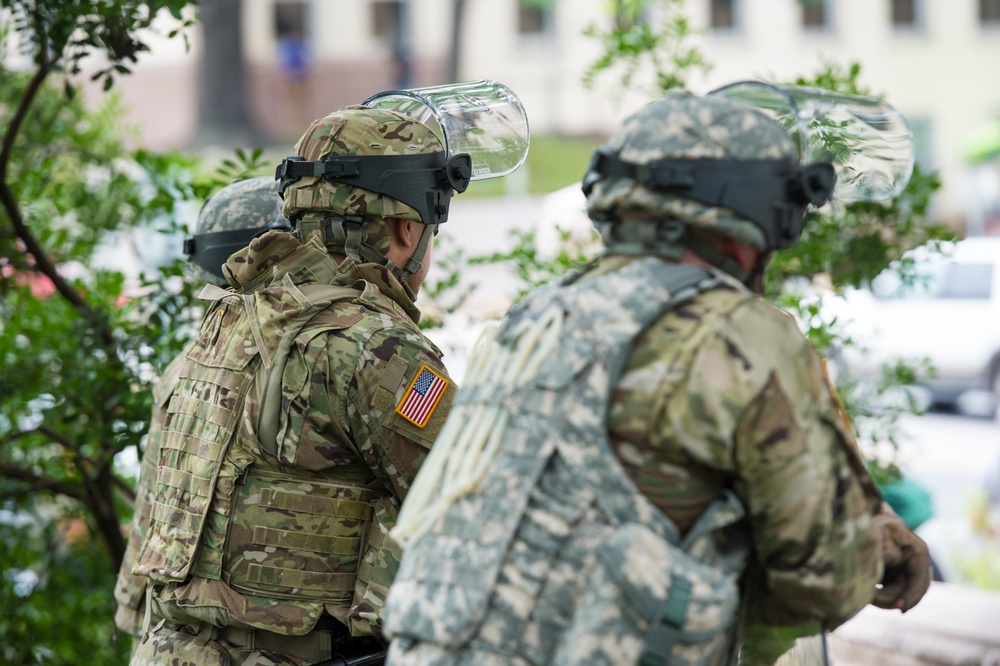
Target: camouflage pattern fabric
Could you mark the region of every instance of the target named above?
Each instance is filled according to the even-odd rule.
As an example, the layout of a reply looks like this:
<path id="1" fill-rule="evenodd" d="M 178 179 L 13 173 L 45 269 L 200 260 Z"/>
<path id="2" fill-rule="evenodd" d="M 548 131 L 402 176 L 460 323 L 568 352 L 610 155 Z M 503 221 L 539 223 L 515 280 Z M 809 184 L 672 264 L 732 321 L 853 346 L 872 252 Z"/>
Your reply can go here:
<path id="1" fill-rule="evenodd" d="M 724 288 L 707 289 L 658 318 L 632 342 L 606 409 L 597 406 L 571 418 L 605 425 L 617 466 L 655 510 L 633 506 L 632 520 L 667 519 L 686 540 L 699 532 L 701 518 L 723 490 L 731 490 L 746 518 L 724 538 L 704 539 L 690 551 L 699 560 L 726 571 L 718 554 L 739 552 L 739 541 L 752 552 L 745 606 L 752 625 L 812 625 L 823 618 L 833 629 L 868 604 L 883 573 L 879 541 L 872 520 L 880 501 L 826 383 L 820 361 L 791 318 L 731 280 Z M 571 628 L 559 639 L 566 585 L 596 585 L 602 575 L 588 567 L 597 552 L 606 551 L 625 537 L 609 537 L 589 513 L 567 513 L 561 505 L 574 495 L 588 495 L 607 503 L 629 497 L 626 489 L 614 494 L 591 483 L 543 483 L 526 498 L 517 494 L 523 486 L 504 472 L 508 461 L 498 455 L 483 486 L 449 512 L 424 538 L 411 543 L 386 607 L 387 630 L 395 637 L 388 662 L 391 666 L 463 664 L 638 663 L 635 640 L 601 639 L 602 633 L 636 618 L 621 599 L 588 593 L 578 599 L 579 627 L 591 627 L 592 635 Z M 623 280 L 611 298 L 593 300 L 585 329 L 612 336 L 638 306 L 622 296 L 649 288 L 624 279 L 636 258 L 609 255 L 581 283 Z M 537 416 L 546 399 L 535 399 L 511 412 L 519 430 L 508 434 L 506 449 L 528 448 L 531 427 L 547 430 L 560 448 L 577 437 L 574 425 L 553 425 L 551 415 Z M 647 546 L 621 549 L 616 572 L 625 579 L 646 580 L 648 590 L 664 572 L 642 556 Z M 578 330 L 573 330 L 558 358 L 564 378 L 587 364 L 570 359 Z M 709 655 L 686 654 L 688 660 L 643 663 L 726 663 L 727 655 L 716 650 Z M 592 441 L 578 453 L 589 471 L 602 468 L 586 455 L 596 455 Z M 533 302 L 560 302 L 558 290 L 536 292 Z M 524 512 L 517 536 L 508 536 L 509 515 Z M 507 554 L 494 582 L 489 573 L 497 552 Z M 458 400 L 472 399 L 477 387 L 467 385 Z M 566 380 L 545 379 L 546 386 L 567 388 Z M 572 547 L 561 545 L 564 532 L 573 534 Z M 521 462 L 520 475 L 539 473 Z M 451 593 L 458 584 L 468 587 L 457 597 Z"/>
<path id="2" fill-rule="evenodd" d="M 721 487 L 732 487 L 748 511 L 756 561 L 765 564 L 754 568 L 749 620 L 754 623 L 783 626 L 825 619 L 832 630 L 868 603 L 881 576 L 881 550 L 871 522 L 880 505 L 879 495 L 861 462 L 852 432 L 841 418 L 836 398 L 831 393 L 819 358 L 788 314 L 751 295 L 720 290 L 705 293 L 659 321 L 636 340 L 608 412 L 608 426 L 617 458 L 641 491 L 685 532 Z M 629 260 L 612 256 L 601 269 L 609 271 Z"/>
<path id="3" fill-rule="evenodd" d="M 185 631 L 160 626 L 153 631 L 147 640 L 137 644 L 130 662 L 130 666 L 239 666 L 243 664 L 252 664 L 256 666 L 308 666 L 313 662 L 277 652 L 239 647 L 225 641 L 215 640 L 204 641 Z"/>
<path id="4" fill-rule="evenodd" d="M 153 409 L 137 486 L 137 492 L 125 555 L 117 577 L 114 593 L 116 604 L 115 622 L 117 629 L 133 637 L 141 636 L 145 601 L 146 578 L 133 575 L 131 571 L 150 519 L 160 437 L 166 412 L 166 404 L 176 384 L 189 346 L 168 364 L 152 391 Z M 199 234 L 241 230 L 258 230 L 281 219 L 281 202 L 277 194 L 277 184 L 270 176 L 236 181 L 228 185 L 207 200 L 200 211 L 194 233 Z M 193 284 L 206 283 L 224 286 L 227 282 L 220 276 L 192 263 L 187 264 L 187 277 Z M 247 244 L 252 239 L 248 233 Z"/>
<path id="5" fill-rule="evenodd" d="M 136 639 L 142 635 L 146 588 L 148 580 L 145 576 L 137 576 L 132 573 L 132 568 L 148 527 L 154 499 L 154 488 L 159 448 L 159 440 L 162 435 L 166 404 L 176 385 L 186 354 L 186 348 L 168 364 L 152 391 L 153 409 L 136 491 L 133 518 L 130 527 L 126 551 L 116 579 L 114 594 L 116 604 L 115 623 L 117 629 Z"/>
<path id="6" fill-rule="evenodd" d="M 320 161 L 330 156 L 371 155 L 411 155 L 444 152 L 444 146 L 434 132 L 412 118 L 384 109 L 371 109 L 361 106 L 349 106 L 314 122 L 295 145 L 295 154 L 310 161 Z M 370 221 L 386 217 L 396 217 L 421 222 L 418 212 L 410 206 L 388 196 L 314 177 L 304 177 L 285 188 L 283 212 L 286 219 L 295 220 L 311 213 L 326 216 L 333 214 L 366 217 Z M 382 253 L 388 246 L 387 236 L 381 249 L 377 244 L 382 235 L 370 228 L 368 242 Z M 359 111 L 363 112 L 364 122 L 358 122 Z"/>
<path id="7" fill-rule="evenodd" d="M 243 230 L 252 232 L 283 221 L 281 213 L 281 200 L 278 195 L 278 184 L 271 177 L 256 177 L 236 181 L 224 187 L 206 200 L 199 214 L 194 234 L 203 234 Z M 212 272 L 192 262 L 187 267 L 189 281 L 197 284 L 205 282 L 225 286 L 225 281 L 221 276 L 221 266 Z M 252 238 L 251 233 L 247 233 L 244 243 L 248 244 Z"/>
<path id="8" fill-rule="evenodd" d="M 631 163 L 642 164 L 664 159 L 751 160 L 798 160 L 798 150 L 784 129 L 760 112 L 724 99 L 671 94 L 648 105 L 624 121 L 611 135 L 606 147 L 618 153 L 620 158 Z M 588 197 L 587 212 L 595 221 L 608 219 L 623 220 L 637 214 L 643 219 L 670 218 L 681 220 L 687 225 L 709 228 L 747 244 L 762 248 L 766 247 L 763 232 L 751 222 L 722 207 L 709 206 L 678 195 L 646 188 L 630 178 L 608 177 L 596 183 Z"/>
<path id="9" fill-rule="evenodd" d="M 465 386 L 456 405 L 483 404 L 511 415 L 487 475 L 454 501 L 423 535 L 413 536 L 386 605 L 386 630 L 393 638 L 388 664 L 625 664 L 643 661 L 682 664 L 721 663 L 728 655 L 739 599 L 737 583 L 749 551 L 741 504 L 724 486 L 683 538 L 671 520 L 650 504 L 615 462 L 603 420 L 610 390 L 632 339 L 665 311 L 713 285 L 742 289 L 723 275 L 702 267 L 668 265 L 651 258 L 602 277 L 541 290 L 513 310 L 503 321 L 497 340 L 515 347 L 525 322 L 547 320 L 553 311 L 567 313 L 558 350 L 544 360 L 534 380 L 509 388 L 487 381 Z"/>
<path id="10" fill-rule="evenodd" d="M 285 635 L 310 633 L 323 611 L 340 621 L 354 637 L 381 634 L 380 610 L 400 556 L 391 546 L 382 547 L 382 535 L 391 528 L 398 508 L 447 414 L 455 393 L 438 351 L 415 326 L 419 313 L 404 287 L 382 266 L 345 262 L 339 266 L 316 240 L 302 244 L 290 234 L 270 231 L 230 258 L 225 269 L 234 288 L 219 295 L 206 314 L 199 332 L 180 365 L 178 381 L 166 400 L 150 523 L 131 573 L 157 582 L 152 614 L 176 624 L 249 627 Z M 256 439 L 263 373 L 284 331 L 301 316 L 310 317 L 295 337 L 281 377 L 281 416 L 275 454 L 263 451 Z M 449 383 L 422 428 L 395 410 L 415 379 L 426 368 Z M 302 291 L 321 282 L 360 289 L 359 297 L 315 309 Z"/>

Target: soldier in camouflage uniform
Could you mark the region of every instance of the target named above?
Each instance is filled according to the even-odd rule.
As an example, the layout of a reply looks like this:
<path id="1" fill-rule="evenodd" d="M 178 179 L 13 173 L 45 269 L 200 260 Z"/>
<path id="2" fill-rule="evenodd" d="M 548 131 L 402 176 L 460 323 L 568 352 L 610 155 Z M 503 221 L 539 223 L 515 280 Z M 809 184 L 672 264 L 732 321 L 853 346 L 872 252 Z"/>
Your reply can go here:
<path id="1" fill-rule="evenodd" d="M 232 252 L 246 246 L 256 236 L 271 228 L 287 227 L 287 222 L 282 215 L 277 183 L 270 176 L 238 180 L 223 188 L 207 200 L 200 210 L 194 235 L 185 241 L 184 250 L 188 258 L 187 279 L 194 284 L 210 283 L 219 286 L 227 285 L 221 266 Z M 119 571 L 114 593 L 116 604 L 115 623 L 117 628 L 136 640 L 142 633 L 147 578 L 133 575 L 131 570 L 149 523 L 153 499 L 159 443 L 165 414 L 166 403 L 176 384 L 189 346 L 168 364 L 152 391 L 154 406 L 137 488 L 133 516 L 126 552 Z"/>
<path id="2" fill-rule="evenodd" d="M 789 134 L 763 114 L 727 99 L 669 95 L 629 117 L 597 154 L 584 183 L 589 211 L 608 249 L 592 266 L 518 303 L 470 360 L 463 391 L 390 536 L 407 550 L 385 608 L 386 632 L 393 638 L 387 663 L 396 666 L 591 664 L 735 664 L 746 626 L 838 626 L 868 603 L 907 611 L 930 585 L 927 547 L 881 502 L 819 359 L 791 317 L 757 295 L 771 251 L 797 242 L 808 203 L 823 204 L 835 182 L 831 164 L 801 165 Z M 495 440 L 476 445 L 469 430 L 484 421 Z M 506 381 L 509 367 L 535 368 Z"/>
<path id="3" fill-rule="evenodd" d="M 131 664 L 310 664 L 382 651 L 380 610 L 400 556 L 383 538 L 395 521 L 398 507 L 443 423 L 456 391 L 442 363 L 440 351 L 420 332 L 415 298 L 429 267 L 435 226 L 446 220 L 453 179 L 444 173 L 444 147 L 432 129 L 396 112 L 353 105 L 312 123 L 278 171 L 284 211 L 295 232 L 267 231 L 227 259 L 223 269 L 230 289 L 206 288 L 201 295 L 211 303 L 165 404 L 150 522 L 131 573 L 149 578 L 146 629 Z"/>

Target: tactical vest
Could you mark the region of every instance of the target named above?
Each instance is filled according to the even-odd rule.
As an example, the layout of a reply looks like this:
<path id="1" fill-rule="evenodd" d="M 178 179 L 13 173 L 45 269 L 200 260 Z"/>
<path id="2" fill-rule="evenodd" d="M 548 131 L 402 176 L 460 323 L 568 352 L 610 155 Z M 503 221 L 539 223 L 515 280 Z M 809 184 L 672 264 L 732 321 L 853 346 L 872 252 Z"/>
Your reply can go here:
<path id="1" fill-rule="evenodd" d="M 334 316 L 327 306 L 335 301 L 358 300 L 359 290 L 325 284 L 294 285 L 289 272 L 279 284 L 241 294 L 206 287 L 207 298 L 213 300 L 168 405 L 159 450 L 156 490 L 151 521 L 133 571 L 154 581 L 153 612 L 176 622 L 248 626 L 279 633 L 302 634 L 310 630 L 325 607 L 348 607 L 364 597 L 373 566 L 377 566 L 383 535 L 396 519 L 395 499 L 381 485 L 367 486 L 356 480 L 372 477 L 364 462 L 340 467 L 325 474 L 303 472 L 280 464 L 278 417 L 282 371 L 292 343 L 355 324 L 365 311 L 361 305 Z M 194 589 L 180 602 L 164 593 L 195 579 L 213 581 L 211 588 Z M 308 245 L 298 258 L 308 258 Z M 315 275 L 322 267 L 308 266 Z"/>
<path id="2" fill-rule="evenodd" d="M 729 659 L 739 602 L 738 582 L 750 551 L 742 505 L 731 491 L 723 491 L 682 539 L 674 523 L 641 494 L 616 459 L 606 429 L 610 398 L 636 336 L 671 309 L 726 280 L 709 269 L 646 258 L 610 273 L 543 289 L 509 312 L 496 335 L 497 349 L 515 350 L 551 329 L 559 342 L 522 362 L 508 357 L 486 369 L 489 343 L 478 347 L 448 420 L 403 507 L 395 537 L 403 541 L 407 550 L 383 613 L 386 632 L 394 639 L 393 650 L 421 649 L 437 666 L 491 663 L 530 664 L 715 664 Z M 421 527 L 430 510 L 407 521 L 411 501 L 424 474 L 442 477 L 443 509 Z M 453 425 L 461 440 L 484 418 L 501 438 L 469 456 L 460 447 L 448 452 L 442 445 Z M 528 381 L 502 382 L 503 374 L 534 363 L 541 364 Z M 485 466 L 486 474 L 459 477 L 458 490 L 450 494 L 448 479 L 457 469 Z"/>

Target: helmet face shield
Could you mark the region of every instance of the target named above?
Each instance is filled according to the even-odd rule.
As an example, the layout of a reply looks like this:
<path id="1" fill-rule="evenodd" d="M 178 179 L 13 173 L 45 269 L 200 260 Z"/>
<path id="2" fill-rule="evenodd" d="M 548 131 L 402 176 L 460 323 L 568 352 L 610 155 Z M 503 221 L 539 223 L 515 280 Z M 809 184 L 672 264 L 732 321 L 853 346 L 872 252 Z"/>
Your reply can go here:
<path id="1" fill-rule="evenodd" d="M 897 196 L 905 187 L 912 173 L 914 158 L 911 132 L 902 113 L 878 98 L 846 94 L 798 86 L 774 85 L 756 81 L 745 81 L 731 84 L 707 93 L 747 105 L 765 113 L 787 130 L 799 148 L 802 163 L 831 162 L 838 176 L 832 198 L 843 202 L 860 201 L 883 201 Z"/>
<path id="2" fill-rule="evenodd" d="M 320 180 L 327 189 L 344 185 L 343 192 L 360 191 L 401 203 L 424 224 L 440 224 L 447 221 L 450 198 L 456 192 L 463 193 L 471 181 L 507 175 L 519 167 L 526 157 L 529 139 L 527 119 L 518 97 L 505 86 L 492 80 L 436 87 L 384 92 L 371 97 L 362 104 L 336 112 L 317 122 L 299 142 L 299 155 L 286 158 L 278 167 L 274 177 L 282 182 L 279 190 L 283 197 L 291 185 L 313 187 Z M 329 205 L 332 194 L 325 197 L 308 197 L 302 202 L 286 202 L 285 213 L 291 218 L 304 211 L 328 209 L 350 215 L 364 214 Z M 341 148 L 330 150 L 336 143 L 319 140 L 339 133 L 342 123 L 354 124 L 359 128 Z M 324 150 L 312 155 L 303 147 L 319 141 Z M 371 215 L 396 216 L 381 209 L 377 213 L 366 207 Z M 389 135 L 369 128 L 384 125 Z"/>
<path id="3" fill-rule="evenodd" d="M 389 109 L 413 118 L 434 130 L 445 145 L 447 158 L 467 153 L 471 159 L 471 181 L 506 176 L 517 169 L 525 159 L 530 141 L 530 133 L 526 114 L 520 99 L 506 85 L 490 80 L 470 82 L 407 90 L 398 90 L 379 93 L 365 100 L 362 105 L 370 108 Z"/>

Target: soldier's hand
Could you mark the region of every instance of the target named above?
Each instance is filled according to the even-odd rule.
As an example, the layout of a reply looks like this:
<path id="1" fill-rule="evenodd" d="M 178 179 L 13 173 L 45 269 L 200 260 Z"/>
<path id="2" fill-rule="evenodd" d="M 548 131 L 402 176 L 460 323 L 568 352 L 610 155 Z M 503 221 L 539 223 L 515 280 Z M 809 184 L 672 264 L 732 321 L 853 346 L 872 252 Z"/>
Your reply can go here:
<path id="1" fill-rule="evenodd" d="M 883 550 L 884 573 L 880 589 L 877 590 L 872 603 L 880 608 L 891 609 L 899 609 L 904 613 L 917 604 L 929 587 L 932 578 L 929 552 L 926 543 L 912 532 L 892 510 L 886 506 L 875 518 L 876 525 L 881 527 Z"/>

